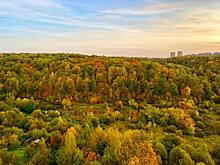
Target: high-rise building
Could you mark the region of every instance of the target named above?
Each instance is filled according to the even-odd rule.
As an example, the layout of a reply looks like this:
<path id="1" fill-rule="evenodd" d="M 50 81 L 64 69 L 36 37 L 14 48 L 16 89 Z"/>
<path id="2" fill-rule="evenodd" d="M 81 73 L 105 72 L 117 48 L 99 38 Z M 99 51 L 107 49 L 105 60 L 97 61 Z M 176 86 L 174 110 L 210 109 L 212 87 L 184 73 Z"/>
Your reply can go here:
<path id="1" fill-rule="evenodd" d="M 183 56 L 183 52 L 182 51 L 178 51 L 177 54 L 178 58 L 179 57 Z"/>
<path id="2" fill-rule="evenodd" d="M 175 52 L 171 52 L 170 55 L 171 58 L 174 58 L 176 53 Z"/>

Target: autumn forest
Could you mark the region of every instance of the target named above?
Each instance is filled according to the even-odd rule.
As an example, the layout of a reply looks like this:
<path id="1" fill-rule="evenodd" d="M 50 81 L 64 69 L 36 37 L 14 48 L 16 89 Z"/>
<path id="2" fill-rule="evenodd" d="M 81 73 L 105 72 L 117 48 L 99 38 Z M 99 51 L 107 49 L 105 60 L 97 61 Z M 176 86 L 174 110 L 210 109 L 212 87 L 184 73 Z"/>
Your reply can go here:
<path id="1" fill-rule="evenodd" d="M 187 56 L 172 58 L 157 58 L 153 59 L 143 58 L 91 56 L 72 54 L 63 54 L 0 54 L 0 165 L 17 164 L 40 165 L 142 165 L 211 165 L 220 164 L 220 55 L 194 56 Z"/>

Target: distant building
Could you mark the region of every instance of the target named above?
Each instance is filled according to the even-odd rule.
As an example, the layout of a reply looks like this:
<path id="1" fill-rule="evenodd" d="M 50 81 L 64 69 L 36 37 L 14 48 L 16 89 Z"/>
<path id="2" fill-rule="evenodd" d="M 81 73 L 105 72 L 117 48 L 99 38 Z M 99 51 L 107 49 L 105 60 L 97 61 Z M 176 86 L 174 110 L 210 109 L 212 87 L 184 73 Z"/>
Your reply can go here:
<path id="1" fill-rule="evenodd" d="M 182 51 L 178 51 L 177 54 L 178 58 L 179 57 L 183 56 L 183 52 Z"/>
<path id="2" fill-rule="evenodd" d="M 220 55 L 220 52 L 215 52 L 214 55 Z"/>
<path id="3" fill-rule="evenodd" d="M 170 57 L 173 58 L 174 58 L 176 53 L 175 52 L 171 52 Z"/>
<path id="4" fill-rule="evenodd" d="M 206 53 L 199 53 L 196 55 L 201 56 L 205 56 L 212 55 L 212 53 L 208 52 L 204 52 Z"/>

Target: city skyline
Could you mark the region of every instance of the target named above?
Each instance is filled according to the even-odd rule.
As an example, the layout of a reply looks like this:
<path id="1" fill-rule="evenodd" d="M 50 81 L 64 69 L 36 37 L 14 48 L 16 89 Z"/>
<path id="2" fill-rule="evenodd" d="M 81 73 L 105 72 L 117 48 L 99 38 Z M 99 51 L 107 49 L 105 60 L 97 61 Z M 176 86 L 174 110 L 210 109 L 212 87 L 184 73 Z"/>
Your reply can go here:
<path id="1" fill-rule="evenodd" d="M 216 0 L 204 1 L 206 0 L 196 0 L 192 2 L 185 0 L 176 1 L 172 0 L 129 0 L 125 1 L 117 0 L 96 0 L 92 1 L 86 0 L 76 0 L 72 1 L 68 0 L 13 0 L 9 1 L 5 0 L 1 0 L 0 3 L 0 52 L 49 52 L 54 53 L 59 52 L 89 54 L 117 56 L 163 57 L 169 57 L 172 50 L 181 50 L 186 54 L 201 52 L 218 52 L 220 45 L 220 12 L 218 9 L 220 6 L 220 2 Z"/>

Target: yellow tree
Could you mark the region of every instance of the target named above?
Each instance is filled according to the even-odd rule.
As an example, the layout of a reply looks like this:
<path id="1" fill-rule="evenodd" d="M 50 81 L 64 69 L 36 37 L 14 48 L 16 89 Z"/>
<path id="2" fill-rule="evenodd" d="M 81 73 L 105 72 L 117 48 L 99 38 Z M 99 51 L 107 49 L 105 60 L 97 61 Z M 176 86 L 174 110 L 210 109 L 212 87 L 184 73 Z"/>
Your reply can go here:
<path id="1" fill-rule="evenodd" d="M 59 150 L 57 160 L 58 165 L 68 165 L 73 164 L 78 165 L 82 164 L 83 157 L 83 153 L 81 152 L 77 146 L 76 141 L 76 130 L 72 127 L 68 129 L 65 135 L 64 144 L 64 146 Z"/>

